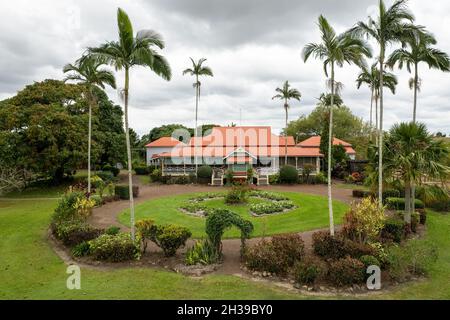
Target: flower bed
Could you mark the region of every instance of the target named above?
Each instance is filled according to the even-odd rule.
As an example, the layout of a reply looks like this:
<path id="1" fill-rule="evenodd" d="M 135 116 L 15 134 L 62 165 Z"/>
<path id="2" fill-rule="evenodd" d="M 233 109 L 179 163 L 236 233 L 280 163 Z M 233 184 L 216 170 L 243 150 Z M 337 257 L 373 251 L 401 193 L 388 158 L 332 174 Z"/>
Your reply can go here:
<path id="1" fill-rule="evenodd" d="M 286 211 L 295 208 L 295 206 L 293 202 L 289 200 L 284 200 L 282 201 L 270 202 L 266 203 L 262 203 L 254 204 L 250 205 L 250 209 L 251 213 L 258 216 L 262 215 L 266 215 L 285 212 Z"/>

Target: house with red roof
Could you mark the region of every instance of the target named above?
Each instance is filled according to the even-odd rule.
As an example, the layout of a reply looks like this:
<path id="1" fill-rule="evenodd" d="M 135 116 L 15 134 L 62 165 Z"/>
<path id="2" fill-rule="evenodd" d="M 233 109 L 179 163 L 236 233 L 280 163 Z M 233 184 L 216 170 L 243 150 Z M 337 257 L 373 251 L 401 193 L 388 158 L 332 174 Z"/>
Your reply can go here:
<path id="1" fill-rule="evenodd" d="M 160 164 L 164 175 L 182 175 L 195 172 L 195 164 L 202 165 L 208 165 L 221 170 L 229 169 L 235 172 L 246 172 L 250 168 L 255 169 L 259 174 L 270 175 L 278 172 L 279 167 L 285 164 L 285 159 L 287 154 L 287 164 L 296 167 L 300 172 L 307 166 L 312 169 L 313 174 L 320 172 L 320 162 L 323 156 L 320 152 L 320 136 L 312 137 L 296 145 L 294 138 L 290 136 L 286 137 L 273 134 L 270 126 L 260 126 L 256 127 L 213 127 L 211 133 L 205 136 L 191 138 L 187 144 L 170 137 L 164 137 L 152 142 L 147 145 L 147 164 Z M 355 152 L 350 144 L 339 139 L 335 139 L 334 144 L 342 144 L 351 158 L 355 158 Z"/>

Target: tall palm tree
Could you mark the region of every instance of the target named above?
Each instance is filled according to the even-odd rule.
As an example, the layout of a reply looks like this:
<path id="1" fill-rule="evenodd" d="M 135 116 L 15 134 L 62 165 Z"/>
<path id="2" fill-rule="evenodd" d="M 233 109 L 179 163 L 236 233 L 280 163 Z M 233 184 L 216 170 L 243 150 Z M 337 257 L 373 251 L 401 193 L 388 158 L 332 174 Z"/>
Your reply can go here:
<path id="1" fill-rule="evenodd" d="M 375 40 L 379 46 L 379 66 L 380 88 L 379 92 L 380 108 L 380 119 L 378 135 L 379 135 L 379 161 L 378 165 L 379 177 L 379 183 L 378 187 L 379 199 L 382 199 L 383 185 L 383 123 L 384 101 L 384 70 L 386 54 L 386 45 L 398 43 L 413 33 L 418 28 L 411 23 L 414 21 L 414 16 L 407 8 L 407 0 L 396 0 L 391 7 L 386 8 L 383 0 L 380 0 L 378 8 L 379 10 L 378 16 L 375 20 L 370 17 L 368 23 L 362 22 L 358 22 L 356 26 L 348 32 L 357 35 L 364 35 Z M 382 201 L 379 201 L 380 206 L 382 206 Z"/>
<path id="2" fill-rule="evenodd" d="M 110 86 L 115 89 L 116 87 L 115 77 L 111 71 L 104 69 L 98 69 L 105 63 L 88 56 L 84 56 L 72 64 L 67 64 L 63 69 L 63 73 L 70 73 L 65 77 L 64 81 L 75 81 L 84 85 L 86 89 L 85 94 L 89 109 L 88 132 L 88 194 L 90 197 L 91 191 L 91 147 L 92 125 L 92 110 L 97 103 L 94 91 L 96 86 L 105 89 L 105 84 Z"/>
<path id="3" fill-rule="evenodd" d="M 288 115 L 288 111 L 290 107 L 288 102 L 290 101 L 288 100 L 294 99 L 300 101 L 301 97 L 301 93 L 296 89 L 292 88 L 291 87 L 288 81 L 287 81 L 283 84 L 283 88 L 278 88 L 277 87 L 275 91 L 279 93 L 278 94 L 272 97 L 272 100 L 278 99 L 284 101 L 285 119 L 286 130 L 285 139 L 285 165 L 287 165 L 287 139 Z"/>
<path id="4" fill-rule="evenodd" d="M 365 42 L 357 36 L 349 33 L 345 33 L 338 35 L 328 22 L 325 17 L 321 15 L 318 20 L 318 24 L 321 34 L 321 38 L 322 42 L 317 44 L 313 43 L 306 45 L 303 51 L 303 58 L 306 63 L 311 55 L 318 59 L 322 60 L 325 74 L 328 78 L 328 68 L 332 69 L 330 78 L 331 90 L 331 104 L 329 116 L 330 118 L 329 127 L 328 170 L 328 200 L 330 224 L 330 234 L 334 236 L 334 230 L 331 183 L 331 156 L 333 136 L 332 125 L 333 127 L 333 115 L 335 88 L 335 66 L 343 67 L 344 63 L 355 64 L 362 67 L 365 63 L 363 56 L 371 57 L 371 50 Z"/>
<path id="5" fill-rule="evenodd" d="M 370 70 L 365 67 L 361 68 L 361 71 L 356 81 L 357 83 L 357 87 L 359 90 L 363 83 L 367 84 L 371 91 L 370 119 L 370 127 L 373 128 L 373 103 L 375 100 L 375 120 L 376 125 L 375 127 L 377 133 L 378 129 L 378 103 L 380 95 L 380 81 L 379 70 L 376 63 L 371 66 Z M 396 94 L 396 87 L 398 83 L 397 78 L 394 74 L 384 71 L 384 77 L 383 75 L 384 82 L 383 84 L 385 88 L 391 89 L 392 94 Z"/>
<path id="6" fill-rule="evenodd" d="M 155 48 L 163 49 L 165 46 L 163 39 L 157 32 L 150 30 L 144 30 L 140 31 L 134 36 L 132 24 L 127 14 L 120 8 L 118 8 L 117 16 L 119 33 L 119 40 L 108 42 L 97 48 L 89 48 L 89 52 L 93 57 L 98 58 L 114 66 L 118 70 L 125 70 L 125 84 L 122 93 L 124 104 L 125 124 L 127 151 L 130 209 L 131 231 L 132 238 L 135 238 L 134 200 L 132 189 L 132 169 L 130 139 L 128 116 L 129 88 L 130 84 L 130 70 L 136 66 L 142 66 L 147 67 L 159 76 L 168 81 L 171 79 L 171 70 L 169 64 L 166 59 L 155 50 Z"/>
<path id="7" fill-rule="evenodd" d="M 398 63 L 399 69 L 402 69 L 405 64 L 409 73 L 412 73 L 412 66 L 414 69 L 414 77 L 409 81 L 410 88 L 414 90 L 413 117 L 413 122 L 416 122 L 417 102 L 417 96 L 421 84 L 418 67 L 421 62 L 426 63 L 430 69 L 435 69 L 443 71 L 450 71 L 450 58 L 446 53 L 433 47 L 437 42 L 434 36 L 426 31 L 419 30 L 406 39 L 406 43 L 409 48 L 403 48 L 395 50 L 390 56 L 386 64 L 392 68 Z"/>
<path id="8" fill-rule="evenodd" d="M 406 46 L 403 48 L 395 50 L 389 57 L 387 64 L 392 68 L 398 63 L 399 69 L 402 69 L 405 64 L 409 73 L 412 73 L 412 67 L 414 67 L 414 77 L 410 79 L 409 84 L 411 90 L 412 88 L 414 92 L 413 111 L 413 121 L 415 124 L 417 117 L 417 97 L 422 83 L 420 78 L 418 69 L 420 62 L 426 63 L 430 69 L 434 68 L 443 71 L 450 71 L 450 60 L 447 54 L 433 47 L 437 42 L 434 36 L 430 33 L 424 30 L 419 30 L 406 39 Z M 412 207 L 413 213 L 415 210 L 415 186 L 414 182 L 411 189 Z M 409 50 L 405 48 L 409 46 Z"/>
<path id="9" fill-rule="evenodd" d="M 450 152 L 442 140 L 435 140 L 431 134 L 429 134 L 424 124 L 411 122 L 398 124 L 393 126 L 387 139 L 385 145 L 385 164 L 386 172 L 401 177 L 405 185 L 405 222 L 411 225 L 411 212 L 413 212 L 411 193 L 412 185 L 419 182 L 425 173 L 428 177 L 440 179 L 444 182 L 450 171 L 450 168 L 444 164 L 444 160 L 449 156 Z"/>
<path id="10" fill-rule="evenodd" d="M 208 76 L 212 77 L 214 76 L 211 68 L 207 66 L 203 66 L 203 63 L 208 59 L 204 58 L 199 59 L 197 63 L 191 58 L 190 59 L 192 63 L 192 68 L 188 68 L 183 71 L 183 75 L 190 74 L 188 75 L 195 76 L 196 81 L 193 85 L 196 92 L 196 98 L 195 119 L 195 123 L 194 138 L 195 144 L 197 144 L 198 130 L 198 106 L 201 94 L 201 83 L 199 80 L 199 76 Z M 195 166 L 196 174 L 197 176 L 198 167 L 197 154 L 197 150 L 195 150 Z M 197 145 L 194 146 L 197 147 Z"/>

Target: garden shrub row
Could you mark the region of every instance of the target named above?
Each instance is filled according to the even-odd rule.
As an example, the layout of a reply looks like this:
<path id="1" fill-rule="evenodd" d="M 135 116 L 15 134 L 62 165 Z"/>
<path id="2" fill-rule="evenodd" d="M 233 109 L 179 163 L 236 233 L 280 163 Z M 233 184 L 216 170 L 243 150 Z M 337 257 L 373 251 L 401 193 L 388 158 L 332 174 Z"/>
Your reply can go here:
<path id="1" fill-rule="evenodd" d="M 353 258 L 359 258 L 365 255 L 374 255 L 374 249 L 369 245 L 352 241 L 343 237 L 339 234 L 335 235 L 337 236 L 332 237 L 328 231 L 314 233 L 312 237 L 313 241 L 313 249 L 315 254 L 325 259 L 340 259 L 349 256 Z"/>
<path id="2" fill-rule="evenodd" d="M 286 211 L 284 210 L 292 209 L 295 207 L 294 203 L 292 201 L 288 200 L 289 201 L 281 201 L 265 203 L 259 203 L 250 205 L 250 211 L 255 214 L 257 215 L 261 215 L 279 213 Z"/>
<path id="3" fill-rule="evenodd" d="M 55 237 L 59 240 L 61 240 L 64 245 L 69 246 L 74 246 L 86 241 L 88 241 L 97 238 L 101 233 L 102 235 L 103 230 L 95 228 L 90 225 L 84 221 L 80 220 L 67 220 L 69 221 L 56 222 L 52 224 L 52 231 Z"/>
<path id="4" fill-rule="evenodd" d="M 115 188 L 115 195 L 119 197 L 120 199 L 125 200 L 129 200 L 129 186 L 127 185 L 116 185 Z M 134 185 L 133 185 L 132 189 L 133 193 L 133 197 L 138 197 L 139 193 L 139 187 Z"/>
<path id="5" fill-rule="evenodd" d="M 88 242 L 89 246 L 89 254 L 96 260 L 114 262 L 118 262 L 139 259 L 140 255 L 140 249 L 138 243 L 132 240 L 130 234 L 126 233 L 120 233 L 115 235 L 105 234 L 99 236 L 99 237 Z"/>
<path id="6" fill-rule="evenodd" d="M 386 204 L 389 209 L 396 210 L 405 210 L 405 199 L 403 198 L 395 198 L 391 197 L 386 199 Z M 420 200 L 419 199 L 415 199 L 415 208 L 418 209 L 424 209 L 425 207 L 424 203 Z"/>

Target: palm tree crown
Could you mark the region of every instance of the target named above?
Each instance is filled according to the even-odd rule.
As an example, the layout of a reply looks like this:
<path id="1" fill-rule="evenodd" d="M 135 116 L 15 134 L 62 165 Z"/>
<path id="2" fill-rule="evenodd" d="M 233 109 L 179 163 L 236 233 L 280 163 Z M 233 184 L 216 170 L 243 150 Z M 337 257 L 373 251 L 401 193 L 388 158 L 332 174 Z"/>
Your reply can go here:
<path id="1" fill-rule="evenodd" d="M 199 77 L 202 76 L 207 76 L 214 77 L 213 72 L 211 68 L 207 66 L 203 66 L 203 63 L 207 61 L 207 60 L 208 59 L 204 58 L 199 59 L 197 63 L 192 59 L 194 58 L 190 58 L 190 59 L 192 63 L 192 68 L 188 68 L 183 71 L 183 75 L 187 74 L 192 76 L 196 76 L 196 82 L 193 84 L 194 88 L 198 89 L 199 96 L 200 96 L 200 92 L 201 82 L 199 81 Z"/>
<path id="2" fill-rule="evenodd" d="M 110 86 L 115 89 L 116 87 L 116 83 L 114 74 L 110 71 L 106 69 L 98 69 L 105 63 L 100 60 L 94 59 L 89 56 L 84 56 L 74 63 L 76 64 L 68 64 L 64 66 L 63 71 L 65 73 L 69 73 L 64 79 L 64 81 L 75 81 L 86 85 L 87 86 L 97 86 L 103 89 L 105 88 L 105 84 Z"/>
<path id="3" fill-rule="evenodd" d="M 278 94 L 272 97 L 272 101 L 273 100 L 277 99 L 285 101 L 284 108 L 289 110 L 289 106 L 288 101 L 292 99 L 294 99 L 300 101 L 301 97 L 301 93 L 296 89 L 295 88 L 291 88 L 291 86 L 288 81 L 285 81 L 282 88 L 276 88 L 275 90 Z"/>

